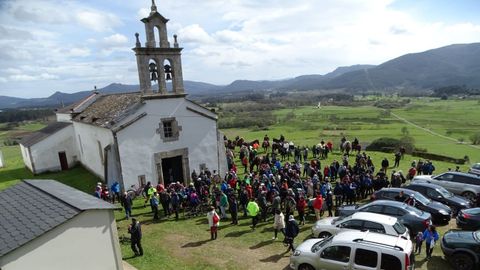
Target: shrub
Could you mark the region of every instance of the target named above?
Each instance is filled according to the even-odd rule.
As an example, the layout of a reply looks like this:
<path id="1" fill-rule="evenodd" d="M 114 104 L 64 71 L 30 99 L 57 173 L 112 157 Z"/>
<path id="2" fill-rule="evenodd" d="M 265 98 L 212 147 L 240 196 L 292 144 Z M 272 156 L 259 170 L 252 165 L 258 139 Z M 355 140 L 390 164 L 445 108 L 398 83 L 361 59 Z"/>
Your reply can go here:
<path id="1" fill-rule="evenodd" d="M 391 138 L 387 137 L 382 137 L 375 140 L 366 147 L 367 152 L 368 151 L 373 151 L 392 152 L 398 150 L 402 145 L 405 149 L 407 153 L 411 153 L 414 149 L 414 139 L 409 136 L 405 136 L 400 139 Z"/>

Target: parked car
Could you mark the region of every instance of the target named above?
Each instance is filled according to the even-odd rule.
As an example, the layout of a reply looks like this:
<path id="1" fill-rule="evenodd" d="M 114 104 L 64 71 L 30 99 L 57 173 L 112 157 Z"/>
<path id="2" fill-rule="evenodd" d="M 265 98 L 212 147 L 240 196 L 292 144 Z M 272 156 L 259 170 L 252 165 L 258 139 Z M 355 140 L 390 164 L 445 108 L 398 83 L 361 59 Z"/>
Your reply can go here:
<path id="1" fill-rule="evenodd" d="M 457 172 L 446 172 L 436 176 L 426 175 L 421 175 L 413 177 L 413 181 L 422 180 L 435 184 L 439 185 L 443 187 L 453 193 L 463 196 L 471 201 L 475 201 L 476 197 L 476 194 L 480 193 L 480 177 L 473 174 Z"/>
<path id="2" fill-rule="evenodd" d="M 454 231 L 450 230 L 445 233 L 442 239 L 441 244 L 441 248 L 447 260 L 453 265 L 454 269 L 459 270 L 472 270 L 480 268 L 480 231 Z"/>
<path id="3" fill-rule="evenodd" d="M 431 213 L 433 223 L 447 223 L 450 221 L 452 212 L 449 207 L 441 203 L 432 201 L 424 196 L 418 192 L 409 189 L 401 188 L 383 188 L 378 191 L 374 192 L 371 196 L 372 200 L 382 199 L 385 200 L 393 200 L 403 191 L 404 195 L 410 199 L 414 199 L 414 204 L 413 206 L 421 210 Z"/>
<path id="4" fill-rule="evenodd" d="M 412 241 L 403 238 L 370 232 L 352 231 L 346 231 L 333 236 L 325 238 L 307 240 L 298 246 L 293 254 L 290 258 L 290 268 L 297 270 L 334 269 L 378 269 L 401 270 L 413 270 L 415 261 Z"/>
<path id="5" fill-rule="evenodd" d="M 396 217 L 380 214 L 364 212 L 359 212 L 349 216 L 324 218 L 316 222 L 314 226 L 312 226 L 312 236 L 321 238 L 336 234 L 342 231 L 351 230 L 355 230 L 368 231 L 380 233 L 397 236 L 403 236 L 407 239 L 410 239 L 409 231 Z"/>
<path id="6" fill-rule="evenodd" d="M 395 201 L 377 200 L 361 206 L 355 205 L 350 205 L 339 207 L 336 212 L 336 216 L 346 216 L 358 212 L 368 212 L 382 214 L 396 217 L 409 231 L 411 236 L 416 235 L 419 231 L 423 232 L 427 226 L 431 224 L 431 214 L 418 209 L 403 203 Z"/>
<path id="7" fill-rule="evenodd" d="M 416 191 L 429 198 L 433 200 L 444 204 L 450 207 L 454 216 L 456 216 L 459 210 L 468 208 L 472 207 L 471 202 L 467 199 L 463 197 L 454 194 L 442 187 L 438 185 L 431 183 L 420 181 L 416 181 L 405 187 L 406 189 L 410 189 Z"/>
<path id="8" fill-rule="evenodd" d="M 478 175 L 476 176 L 480 176 L 480 163 L 474 163 L 476 164 L 472 165 L 468 172 L 468 173 Z"/>
<path id="9" fill-rule="evenodd" d="M 457 216 L 456 221 L 457 227 L 464 228 L 462 229 L 479 230 L 480 228 L 480 207 L 476 207 L 478 208 L 473 208 L 460 210 Z"/>

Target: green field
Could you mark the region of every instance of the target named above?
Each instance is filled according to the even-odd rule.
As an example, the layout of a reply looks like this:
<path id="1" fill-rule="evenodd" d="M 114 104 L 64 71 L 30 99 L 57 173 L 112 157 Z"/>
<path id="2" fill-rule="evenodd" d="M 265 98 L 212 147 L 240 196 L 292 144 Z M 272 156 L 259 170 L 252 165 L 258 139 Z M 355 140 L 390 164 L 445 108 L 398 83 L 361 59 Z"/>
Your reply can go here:
<path id="1" fill-rule="evenodd" d="M 297 145 L 311 146 L 320 142 L 321 139 L 333 141 L 336 150 L 341 137 L 345 135 L 349 139 L 358 138 L 363 146 L 380 137 L 400 138 L 405 126 L 409 136 L 414 137 L 418 148 L 425 148 L 430 152 L 460 158 L 469 155 L 471 163 L 480 161 L 480 149 L 467 144 L 471 135 L 480 130 L 480 105 L 478 101 L 460 100 L 443 101 L 430 99 L 418 99 L 399 109 L 392 109 L 390 115 L 382 109 L 371 106 L 339 107 L 341 106 L 303 107 L 276 110 L 270 113 L 275 116 L 275 124 L 270 126 L 265 130 L 257 128 L 245 129 L 226 129 L 222 131 L 230 138 L 241 136 L 247 140 L 262 139 L 265 134 L 277 138 L 282 134 Z M 287 269 L 289 254 L 285 253 L 286 249 L 280 241 L 272 241 L 272 221 L 261 223 L 257 230 L 253 231 L 248 227 L 251 219 L 241 219 L 238 226 L 229 225 L 229 221 L 221 221 L 219 237 L 216 241 L 209 241 L 209 234 L 205 216 L 176 221 L 171 218 L 154 223 L 149 208 L 143 208 L 143 200 L 136 200 L 133 213 L 143 224 L 145 257 L 132 257 L 133 253 L 128 243 L 121 244 L 124 259 L 139 269 Z M 0 169 L 0 190 L 16 183 L 21 179 L 32 178 L 55 179 L 91 194 L 98 179 L 80 166 L 66 172 L 43 174 L 35 177 L 24 167 L 18 146 L 1 147 L 7 167 Z M 451 269 L 437 245 L 431 260 L 425 261 L 425 250 L 417 258 L 416 269 Z M 0 141 L 20 132 L 41 128 L 42 124 L 30 124 L 26 126 L 20 126 L 13 131 L 0 133 Z M 124 220 L 122 211 L 115 212 L 120 236 L 128 236 L 127 231 L 128 221 Z M 383 157 L 388 157 L 393 165 L 393 153 L 368 152 L 377 166 Z M 310 218 L 296 241 L 297 244 L 308 237 L 314 220 Z M 437 174 L 457 165 L 455 164 L 437 161 L 433 161 Z M 397 170 L 407 171 L 411 161 L 420 159 L 407 154 Z M 339 151 L 335 150 L 328 159 L 321 161 L 323 166 L 341 158 Z M 449 225 L 439 227 L 439 231 L 442 236 L 448 229 L 456 228 L 453 220 Z M 460 165 L 461 171 L 467 171 L 469 164 Z M 431 130 L 434 134 L 414 126 L 410 123 Z M 442 136 L 458 140 L 463 138 L 465 145 Z M 407 123 L 396 118 L 393 114 L 412 122 Z M 244 170 L 236 160 L 239 172 Z M 237 104 L 228 104 L 225 106 L 237 106 Z"/>

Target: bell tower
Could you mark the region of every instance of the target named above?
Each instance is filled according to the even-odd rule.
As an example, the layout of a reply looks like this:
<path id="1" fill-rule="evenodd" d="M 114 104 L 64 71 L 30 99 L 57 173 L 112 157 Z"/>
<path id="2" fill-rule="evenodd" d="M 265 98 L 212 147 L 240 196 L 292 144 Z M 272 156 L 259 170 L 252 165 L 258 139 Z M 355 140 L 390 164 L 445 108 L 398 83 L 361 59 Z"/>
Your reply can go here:
<path id="1" fill-rule="evenodd" d="M 172 48 L 170 45 L 167 34 L 167 25 L 168 20 L 159 13 L 155 4 L 155 0 L 152 0 L 151 12 L 148 17 L 141 20 L 145 25 L 146 40 L 144 48 L 141 44 L 138 33 L 135 34 L 136 40 L 134 51 L 136 56 L 140 85 L 140 91 L 145 95 L 157 95 L 180 94 L 184 94 L 184 90 L 181 61 L 181 49 L 177 41 L 177 35 L 174 35 L 174 43 Z M 167 81 L 171 81 L 172 85 L 172 92 L 167 91 Z M 156 32 L 158 36 L 158 40 L 156 40 Z M 153 85 L 152 82 L 157 83 L 157 85 Z"/>

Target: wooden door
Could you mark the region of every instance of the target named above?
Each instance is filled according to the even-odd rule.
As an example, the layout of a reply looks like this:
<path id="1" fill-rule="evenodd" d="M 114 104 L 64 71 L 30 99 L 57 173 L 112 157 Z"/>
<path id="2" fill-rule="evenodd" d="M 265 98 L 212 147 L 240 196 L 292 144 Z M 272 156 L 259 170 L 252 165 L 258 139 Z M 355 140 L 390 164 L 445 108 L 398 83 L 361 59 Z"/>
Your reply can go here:
<path id="1" fill-rule="evenodd" d="M 58 152 L 61 168 L 61 170 L 68 170 L 68 164 L 66 154 L 63 150 L 63 152 Z"/>

